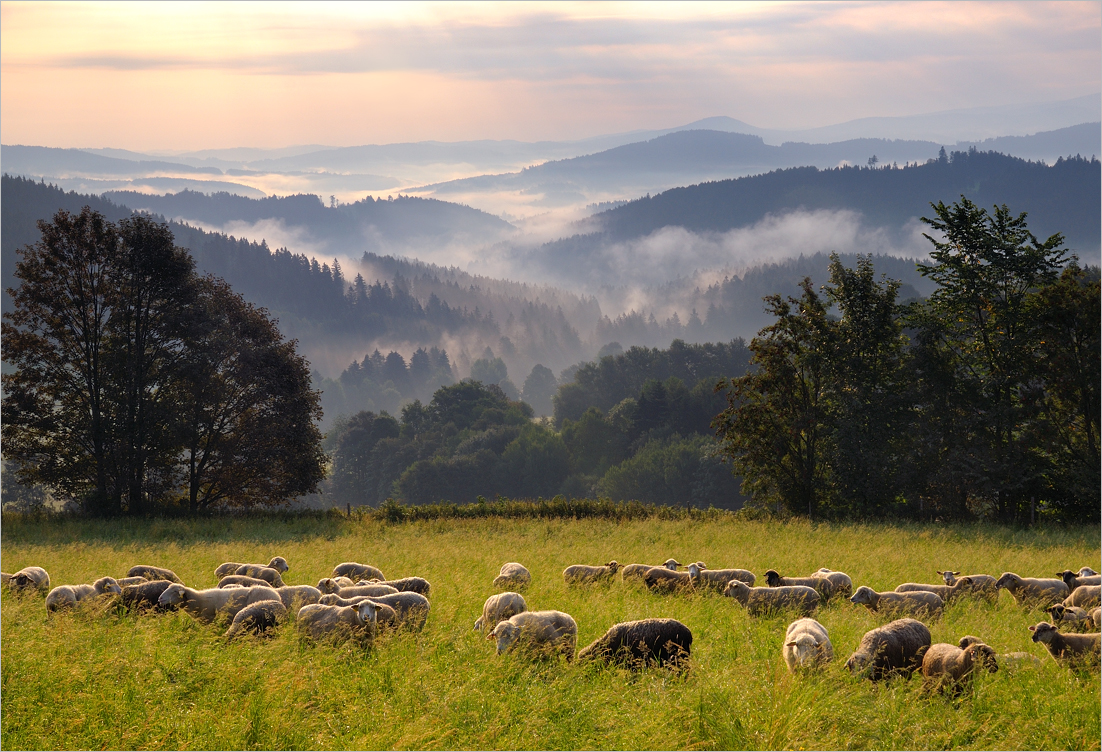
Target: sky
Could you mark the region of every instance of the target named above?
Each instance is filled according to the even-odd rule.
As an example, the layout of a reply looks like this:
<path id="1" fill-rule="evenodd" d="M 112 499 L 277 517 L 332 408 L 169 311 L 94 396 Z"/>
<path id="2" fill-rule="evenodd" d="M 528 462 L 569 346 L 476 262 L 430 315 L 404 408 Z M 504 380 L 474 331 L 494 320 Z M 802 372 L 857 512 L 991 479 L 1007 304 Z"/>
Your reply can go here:
<path id="1" fill-rule="evenodd" d="M 1099 92 L 1102 67 L 1102 3 L 995 3 L 446 3 L 0 3 L 0 140 L 6 144 L 180 151 L 248 146 L 272 148 L 301 144 L 350 145 L 430 140 L 453 141 L 481 139 L 566 140 L 633 130 L 672 127 L 710 116 L 727 115 L 764 128 L 808 128 L 870 116 L 903 116 L 958 108 L 1064 100 Z"/>

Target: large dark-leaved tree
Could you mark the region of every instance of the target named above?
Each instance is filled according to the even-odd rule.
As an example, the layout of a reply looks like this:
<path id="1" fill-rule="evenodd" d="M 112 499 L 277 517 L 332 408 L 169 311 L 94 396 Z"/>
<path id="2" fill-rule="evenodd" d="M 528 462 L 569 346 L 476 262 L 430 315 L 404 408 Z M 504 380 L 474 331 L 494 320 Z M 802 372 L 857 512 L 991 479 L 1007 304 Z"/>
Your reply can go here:
<path id="1" fill-rule="evenodd" d="M 307 365 L 262 311 L 250 307 L 222 281 L 197 278 L 189 252 L 176 246 L 168 226 L 138 215 L 114 225 L 87 207 L 78 215 L 60 211 L 51 222 L 40 222 L 41 241 L 23 249 L 15 271 L 22 285 L 9 292 L 16 306 L 3 322 L 4 358 L 13 370 L 4 375 L 3 434 L 5 459 L 14 463 L 19 481 L 43 486 L 97 514 L 144 513 L 173 508 L 199 509 L 213 505 L 275 504 L 315 488 L 325 469 L 316 422 L 320 416 L 317 393 L 310 389 Z"/>

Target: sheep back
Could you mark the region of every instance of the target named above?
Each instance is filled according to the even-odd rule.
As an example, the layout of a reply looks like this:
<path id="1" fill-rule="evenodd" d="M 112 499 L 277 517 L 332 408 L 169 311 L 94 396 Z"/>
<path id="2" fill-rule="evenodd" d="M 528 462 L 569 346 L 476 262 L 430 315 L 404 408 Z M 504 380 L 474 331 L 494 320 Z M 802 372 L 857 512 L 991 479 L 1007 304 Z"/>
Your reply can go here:
<path id="1" fill-rule="evenodd" d="M 1061 579 L 1041 578 L 1023 578 L 1014 573 L 1007 572 L 1002 574 L 995 584 L 997 589 L 1005 588 L 1010 592 L 1018 604 L 1028 607 L 1038 606 L 1043 608 L 1061 601 L 1070 594 L 1069 588 Z"/>
<path id="2" fill-rule="evenodd" d="M 511 588 L 515 591 L 524 589 L 530 584 L 531 578 L 530 572 L 521 564 L 517 562 L 507 562 L 501 566 L 498 576 L 493 581 L 493 587 L 498 588 Z"/>
<path id="3" fill-rule="evenodd" d="M 659 566 L 648 569 L 643 576 L 643 581 L 649 590 L 657 592 L 674 592 L 680 590 L 692 588 L 692 580 L 689 573 L 671 570 L 665 567 Z"/>
<path id="4" fill-rule="evenodd" d="M 148 565 L 136 565 L 128 570 L 127 577 L 135 577 L 140 576 L 152 581 L 157 580 L 167 580 L 173 583 L 183 584 L 181 579 L 171 570 L 164 568 Z"/>
<path id="5" fill-rule="evenodd" d="M 359 596 L 369 596 L 373 597 L 394 594 L 400 592 L 394 586 L 377 583 L 368 585 L 356 585 L 349 587 L 341 587 L 335 592 L 343 598 L 349 598 Z"/>
<path id="6" fill-rule="evenodd" d="M 235 575 L 250 577 L 266 581 L 270 587 L 276 588 L 281 587 L 285 584 L 282 579 L 279 571 L 271 567 L 252 564 L 245 564 L 236 571 Z"/>
<path id="7" fill-rule="evenodd" d="M 1086 609 L 1102 605 L 1102 586 L 1096 585 L 1079 585 L 1062 601 L 1065 606 L 1082 608 Z"/>
<path id="8" fill-rule="evenodd" d="M 924 652 L 932 644 L 929 630 L 923 623 L 914 619 L 904 618 L 866 632 L 857 649 L 847 661 L 846 666 L 854 675 L 865 675 L 876 682 L 894 675 L 900 675 L 908 678 L 920 666 Z"/>
<path id="9" fill-rule="evenodd" d="M 790 672 L 794 672 L 802 668 L 810 668 L 830 662 L 833 658 L 833 649 L 826 628 L 813 618 L 802 618 L 791 623 L 787 628 L 782 653 L 783 657 Z"/>
<path id="10" fill-rule="evenodd" d="M 984 643 L 977 641 L 971 643 L 964 648 L 944 643 L 933 644 L 922 655 L 921 670 L 927 689 L 936 688 L 941 691 L 950 691 L 955 694 L 959 694 L 963 688 L 973 677 L 976 671 L 982 669 L 993 673 L 998 670 L 995 651 Z"/>
<path id="11" fill-rule="evenodd" d="M 354 580 L 363 579 L 376 579 L 380 581 L 385 581 L 386 579 L 381 570 L 371 565 L 357 563 L 355 562 L 344 562 L 333 568 L 332 577 L 346 576 Z"/>
<path id="12" fill-rule="evenodd" d="M 474 630 L 493 630 L 497 623 L 508 619 L 517 614 L 528 610 L 523 596 L 515 592 L 505 592 L 490 596 L 484 603 L 482 615 L 475 621 Z"/>
<path id="13" fill-rule="evenodd" d="M 373 585 L 386 586 L 393 588 L 397 592 L 413 592 L 418 593 L 427 597 L 430 592 L 431 586 L 429 582 L 423 578 L 419 577 L 408 577 L 400 579 L 381 581 L 366 581 L 362 580 L 354 585 L 358 587 Z"/>
<path id="14" fill-rule="evenodd" d="M 12 574 L 7 583 L 10 590 L 14 592 L 29 592 L 35 590 L 47 594 L 50 589 L 50 578 L 45 569 L 35 566 L 28 566 Z"/>
<path id="15" fill-rule="evenodd" d="M 572 565 L 565 568 L 563 572 L 564 579 L 567 584 L 593 583 L 611 578 L 619 568 L 618 562 L 613 561 L 603 566 L 581 565 Z"/>
<path id="16" fill-rule="evenodd" d="M 288 608 L 280 601 L 267 600 L 254 603 L 246 606 L 235 614 L 231 623 L 224 636 L 228 640 L 247 632 L 259 635 L 264 633 L 273 628 L 287 616 Z"/>
<path id="17" fill-rule="evenodd" d="M 421 594 L 407 591 L 379 596 L 371 596 L 369 599 L 376 603 L 384 604 L 394 609 L 401 626 L 409 627 L 415 631 L 422 631 L 431 607 L 429 599 Z"/>
<path id="18" fill-rule="evenodd" d="M 160 597 L 168 587 L 175 583 L 168 580 L 157 580 L 149 581 L 144 579 L 140 583 L 124 586 L 122 590 L 121 599 L 124 606 L 131 610 L 137 611 L 146 609 L 165 610 L 165 606 L 158 603 Z"/>
<path id="19" fill-rule="evenodd" d="M 487 636 L 486 640 L 496 640 L 498 653 L 518 651 L 536 655 L 561 654 L 569 661 L 573 660 L 577 637 L 577 624 L 571 616 L 563 612 L 553 610 L 537 611 L 526 611 L 514 615 L 507 620 L 499 622 Z"/>
<path id="20" fill-rule="evenodd" d="M 290 610 L 295 609 L 295 603 L 300 608 L 304 605 L 308 605 L 318 603 L 322 595 L 318 589 L 308 585 L 285 586 L 276 589 L 282 603 L 286 609 Z"/>
<path id="21" fill-rule="evenodd" d="M 618 623 L 609 628 L 606 633 L 578 652 L 578 661 L 593 661 L 623 665 L 631 669 L 638 669 L 651 664 L 666 665 L 680 668 L 685 667 L 691 654 L 692 634 L 688 627 L 678 620 L 665 618 L 652 618 L 641 620 Z"/>
<path id="22" fill-rule="evenodd" d="M 216 579 L 220 580 L 226 576 L 235 574 L 240 567 L 245 566 L 245 563 L 235 562 L 226 562 L 216 567 L 215 574 Z"/>
<path id="23" fill-rule="evenodd" d="M 265 580 L 245 575 L 239 575 L 235 574 L 223 577 L 219 581 L 217 587 L 222 588 L 232 585 L 239 585 L 245 587 L 253 587 L 257 586 L 264 587 L 271 587 L 271 583 Z"/>

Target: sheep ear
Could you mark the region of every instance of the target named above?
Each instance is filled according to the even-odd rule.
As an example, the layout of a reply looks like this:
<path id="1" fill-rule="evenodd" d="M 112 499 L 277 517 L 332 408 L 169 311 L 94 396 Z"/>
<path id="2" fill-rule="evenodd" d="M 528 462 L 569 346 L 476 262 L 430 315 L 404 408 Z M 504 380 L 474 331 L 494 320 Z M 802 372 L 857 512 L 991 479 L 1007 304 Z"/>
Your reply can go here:
<path id="1" fill-rule="evenodd" d="M 797 643 L 795 642 L 788 642 L 784 644 L 787 646 L 797 646 Z"/>
<path id="2" fill-rule="evenodd" d="M 1036 630 L 1036 626 L 1029 626 L 1028 629 L 1030 631 L 1034 631 Z"/>

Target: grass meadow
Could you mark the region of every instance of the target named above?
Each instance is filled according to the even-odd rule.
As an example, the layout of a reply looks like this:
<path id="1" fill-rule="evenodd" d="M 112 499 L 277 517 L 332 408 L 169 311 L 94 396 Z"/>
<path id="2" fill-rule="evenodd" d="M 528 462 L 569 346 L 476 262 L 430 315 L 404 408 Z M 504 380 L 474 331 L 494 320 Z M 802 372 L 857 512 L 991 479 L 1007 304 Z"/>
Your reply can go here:
<path id="1" fill-rule="evenodd" d="M 1101 562 L 1099 527 L 1016 529 L 998 527 L 746 521 L 724 515 L 704 520 L 473 519 L 394 523 L 320 516 L 189 520 L 109 521 L 2 519 L 3 571 L 34 565 L 46 567 L 54 585 L 88 582 L 102 575 L 122 576 L 135 563 L 167 566 L 193 587 L 213 587 L 215 566 L 226 560 L 265 562 L 277 554 L 289 560 L 288 584 L 314 584 L 346 559 L 377 565 L 390 577 L 420 575 L 432 582 L 431 613 L 423 633 L 383 635 L 371 649 L 305 644 L 288 622 L 272 638 L 223 643 L 223 627 L 203 626 L 182 613 L 131 616 L 97 605 L 48 618 L 41 597 L 2 593 L 0 743 L 4 749 L 368 749 L 401 748 L 548 749 L 1100 749 L 1100 681 L 1098 672 L 1058 668 L 1025 629 L 1044 615 L 1021 610 L 1005 592 L 996 605 L 959 601 L 931 629 L 935 642 L 955 642 L 964 634 L 977 634 L 1000 652 L 1028 651 L 1045 660 L 1040 666 L 982 676 L 960 701 L 923 692 L 920 677 L 876 685 L 849 677 L 843 665 L 865 631 L 879 624 L 863 607 L 840 601 L 821 609 L 817 617 L 830 631 L 836 661 L 812 675 L 791 676 L 780 655 L 787 617 L 755 619 L 722 595 L 659 596 L 623 583 L 567 588 L 560 571 L 572 563 L 704 561 L 711 567 L 740 567 L 800 576 L 823 566 L 848 572 L 856 585 L 888 591 L 903 581 L 939 582 L 935 569 L 1042 576 Z M 641 672 L 495 655 L 494 647 L 471 629 L 502 562 L 524 562 L 534 576 L 525 596 L 530 609 L 561 609 L 577 619 L 581 648 L 616 622 L 653 616 L 679 618 L 694 634 L 691 669 L 683 675 L 655 667 Z"/>

